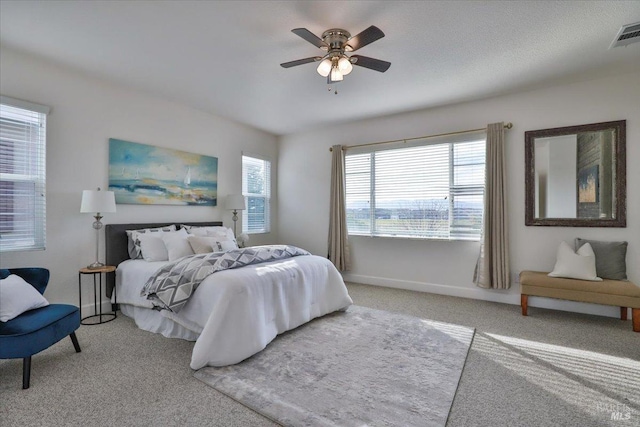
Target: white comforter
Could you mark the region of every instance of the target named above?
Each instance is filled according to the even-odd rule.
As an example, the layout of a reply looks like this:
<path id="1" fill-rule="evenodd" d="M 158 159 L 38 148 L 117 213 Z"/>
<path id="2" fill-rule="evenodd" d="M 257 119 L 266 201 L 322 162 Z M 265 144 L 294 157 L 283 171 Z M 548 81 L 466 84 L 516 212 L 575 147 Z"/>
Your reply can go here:
<path id="1" fill-rule="evenodd" d="M 317 317 L 339 310 L 345 310 L 352 302 L 342 278 L 331 262 L 324 258 L 312 255 L 298 257 L 218 272 L 207 277 L 198 288 L 189 301 L 179 313 L 146 310 L 152 307 L 152 303 L 139 295 L 145 281 L 166 262 L 149 262 L 142 260 L 126 260 L 118 266 L 116 277 L 118 303 L 134 307 L 122 307 L 125 314 L 133 315 L 139 327 L 171 337 L 191 339 L 197 338 L 190 365 L 192 369 L 199 369 L 205 366 L 224 366 L 237 363 L 264 349 L 278 334 L 297 327 Z"/>

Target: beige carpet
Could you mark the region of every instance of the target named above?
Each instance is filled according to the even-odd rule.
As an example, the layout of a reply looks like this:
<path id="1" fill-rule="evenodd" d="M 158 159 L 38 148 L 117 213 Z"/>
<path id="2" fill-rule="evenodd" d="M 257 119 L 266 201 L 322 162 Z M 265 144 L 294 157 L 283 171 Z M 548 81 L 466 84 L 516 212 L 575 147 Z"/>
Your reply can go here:
<path id="1" fill-rule="evenodd" d="M 196 378 L 284 426 L 299 427 L 323 427 L 398 426 L 441 427 L 445 425 L 473 335 L 474 329 L 356 306 L 352 306 L 345 312 L 336 313 L 320 318 L 279 336 L 261 352 L 236 365 L 220 368 L 203 368 L 195 373 Z"/>
<path id="2" fill-rule="evenodd" d="M 357 305 L 477 328 L 447 423 L 447 427 L 547 427 L 551 426 L 574 427 L 637 427 L 640 423 L 640 333 L 631 332 L 631 321 L 530 307 L 529 317 L 523 317 L 518 306 L 365 285 L 347 284 L 350 294 Z M 194 378 L 189 363 L 193 343 L 170 339 L 138 329 L 130 319 L 120 316 L 115 321 L 97 326 L 81 326 L 77 333 L 83 353 L 75 353 L 69 339 L 64 340 L 33 357 L 30 390 L 21 390 L 21 360 L 0 360 L 0 426 L 76 426 L 99 425 L 130 426 L 277 426 L 273 422 Z M 612 416 L 626 417 L 630 419 L 612 420 Z"/>

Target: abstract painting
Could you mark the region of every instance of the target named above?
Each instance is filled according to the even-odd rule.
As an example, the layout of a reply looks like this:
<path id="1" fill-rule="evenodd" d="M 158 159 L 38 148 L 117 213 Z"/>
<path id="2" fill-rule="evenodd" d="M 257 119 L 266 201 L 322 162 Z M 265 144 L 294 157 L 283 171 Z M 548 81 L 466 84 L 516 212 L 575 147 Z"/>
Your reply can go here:
<path id="1" fill-rule="evenodd" d="M 217 206 L 217 187 L 218 159 L 214 157 L 115 139 L 109 139 L 109 190 L 115 193 L 116 203 L 123 204 L 193 205 L 206 206 Z"/>

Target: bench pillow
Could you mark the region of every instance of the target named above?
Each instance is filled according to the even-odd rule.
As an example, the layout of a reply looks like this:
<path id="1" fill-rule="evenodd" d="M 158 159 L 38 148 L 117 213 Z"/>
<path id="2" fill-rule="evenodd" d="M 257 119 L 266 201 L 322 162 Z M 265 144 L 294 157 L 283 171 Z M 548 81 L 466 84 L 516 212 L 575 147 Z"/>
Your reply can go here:
<path id="1" fill-rule="evenodd" d="M 591 281 L 602 281 L 601 277 L 597 277 L 595 263 L 595 255 L 589 243 L 584 244 L 576 253 L 566 242 L 562 241 L 558 249 L 556 263 L 552 272 L 547 275 L 551 277 L 559 277 L 577 279 Z"/>
<path id="2" fill-rule="evenodd" d="M 628 243 L 625 241 L 598 241 L 575 238 L 575 246 L 577 250 L 586 243 L 590 243 L 596 258 L 596 272 L 598 276 L 604 279 L 621 280 L 627 280 L 626 265 L 626 255 Z"/>

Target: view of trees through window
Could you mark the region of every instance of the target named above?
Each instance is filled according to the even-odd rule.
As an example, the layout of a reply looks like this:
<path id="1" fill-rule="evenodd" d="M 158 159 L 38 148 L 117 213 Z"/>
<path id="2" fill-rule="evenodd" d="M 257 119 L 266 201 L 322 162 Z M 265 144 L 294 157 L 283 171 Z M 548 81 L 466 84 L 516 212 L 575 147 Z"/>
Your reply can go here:
<path id="1" fill-rule="evenodd" d="M 345 161 L 347 226 L 350 234 L 361 235 L 428 238 L 439 239 L 479 239 L 482 225 L 485 155 L 485 141 L 476 139 L 472 141 L 427 145 L 356 154 L 347 154 Z"/>

